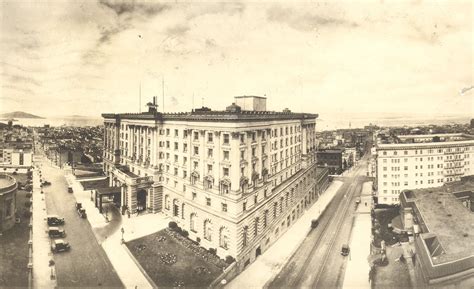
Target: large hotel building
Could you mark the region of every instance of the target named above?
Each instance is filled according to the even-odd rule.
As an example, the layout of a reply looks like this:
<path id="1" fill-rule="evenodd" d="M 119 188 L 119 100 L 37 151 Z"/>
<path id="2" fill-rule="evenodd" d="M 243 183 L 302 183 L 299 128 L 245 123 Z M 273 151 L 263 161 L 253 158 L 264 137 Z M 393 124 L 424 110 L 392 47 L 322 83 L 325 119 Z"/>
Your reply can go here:
<path id="1" fill-rule="evenodd" d="M 474 136 L 463 134 L 434 134 L 432 135 L 405 135 L 396 137 L 394 143 L 382 144 L 376 144 L 376 154 L 377 200 L 378 204 L 385 204 L 390 205 L 399 204 L 399 195 L 404 190 L 408 190 L 428 188 L 441 186 L 448 183 L 460 180 L 464 176 L 474 175 Z"/>
<path id="2" fill-rule="evenodd" d="M 103 114 L 105 124 L 104 153 L 104 169 L 112 186 L 121 188 L 121 206 L 132 213 L 137 211 L 162 212 L 170 216 L 197 241 L 204 247 L 217 249 L 217 254 L 222 257 L 229 255 L 235 257 L 242 268 L 251 262 L 264 251 L 304 212 L 305 208 L 315 202 L 327 186 L 327 169 L 316 168 L 316 150 L 315 129 L 317 114 L 266 111 L 266 98 L 251 96 L 235 97 L 235 102 L 224 111 L 213 111 L 205 107 L 185 113 L 159 113 L 154 102 L 148 104 L 150 111 L 143 113 Z"/>

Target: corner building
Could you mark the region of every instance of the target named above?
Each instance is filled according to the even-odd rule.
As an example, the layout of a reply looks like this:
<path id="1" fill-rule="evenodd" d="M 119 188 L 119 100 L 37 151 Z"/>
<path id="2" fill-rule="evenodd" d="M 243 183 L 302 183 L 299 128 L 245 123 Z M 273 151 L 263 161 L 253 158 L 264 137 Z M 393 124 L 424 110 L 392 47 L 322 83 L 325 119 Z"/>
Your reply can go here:
<path id="1" fill-rule="evenodd" d="M 320 194 L 327 186 L 327 169 L 316 168 L 316 145 L 315 136 L 316 114 L 284 112 L 272 112 L 261 110 L 241 110 L 240 106 L 233 104 L 224 111 L 213 111 L 205 107 L 186 113 L 158 113 L 154 102 L 149 104 L 149 112 L 137 114 L 103 114 L 105 124 L 104 135 L 104 170 L 109 177 L 111 186 L 119 187 L 121 191 L 122 208 L 134 214 L 138 209 L 150 212 L 163 212 L 171 217 L 205 248 L 216 248 L 219 256 L 224 257 L 229 255 L 235 257 L 242 269 L 265 250 L 303 213 L 305 208 L 317 200 Z M 265 109 L 264 97 L 238 97 L 239 102 L 245 101 L 248 107 Z M 251 101 L 258 101 L 258 105 L 250 105 Z"/>

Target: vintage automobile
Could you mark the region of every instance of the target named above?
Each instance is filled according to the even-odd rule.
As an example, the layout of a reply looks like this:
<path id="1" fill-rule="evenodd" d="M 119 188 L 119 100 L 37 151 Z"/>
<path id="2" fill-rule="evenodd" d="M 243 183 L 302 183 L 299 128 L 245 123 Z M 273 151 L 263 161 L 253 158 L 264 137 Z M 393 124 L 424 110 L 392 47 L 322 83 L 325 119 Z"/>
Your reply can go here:
<path id="1" fill-rule="evenodd" d="M 72 186 L 69 186 L 68 189 L 68 193 L 73 193 L 73 190 Z"/>
<path id="2" fill-rule="evenodd" d="M 54 253 L 69 251 L 70 250 L 70 246 L 68 242 L 67 242 L 62 239 L 57 239 L 53 241 L 51 245 L 51 251 Z"/>
<path id="3" fill-rule="evenodd" d="M 57 227 L 49 227 L 48 230 L 48 234 L 50 238 L 62 238 L 66 236 L 66 231 Z"/>
<path id="4" fill-rule="evenodd" d="M 350 249 L 348 244 L 343 244 L 341 250 L 341 255 L 346 256 L 348 256 L 350 252 Z"/>
<path id="5" fill-rule="evenodd" d="M 313 228 L 313 229 L 317 227 L 319 225 L 319 221 L 317 219 L 313 219 L 311 222 L 311 228 Z"/>
<path id="6" fill-rule="evenodd" d="M 82 207 L 82 203 L 75 202 L 77 203 L 75 204 L 76 210 L 78 214 L 81 218 L 87 218 L 86 210 Z"/>
<path id="7" fill-rule="evenodd" d="M 51 185 L 51 182 L 50 182 L 46 180 L 44 180 L 42 184 L 45 186 L 47 186 Z"/>
<path id="8" fill-rule="evenodd" d="M 47 218 L 47 224 L 50 226 L 54 226 L 63 225 L 65 222 L 64 218 L 60 218 L 59 216 L 55 215 L 48 215 Z"/>

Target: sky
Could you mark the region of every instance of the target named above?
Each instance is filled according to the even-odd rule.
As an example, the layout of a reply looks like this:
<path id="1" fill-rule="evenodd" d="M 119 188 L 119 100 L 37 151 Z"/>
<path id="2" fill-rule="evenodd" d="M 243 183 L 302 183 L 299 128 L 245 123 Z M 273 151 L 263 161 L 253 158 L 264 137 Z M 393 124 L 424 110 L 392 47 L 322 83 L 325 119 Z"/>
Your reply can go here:
<path id="1" fill-rule="evenodd" d="M 406 115 L 449 115 L 474 116 L 473 90 L 473 5 L 471 1 L 371 1 L 253 2 L 121 1 L 99 0 L 76 1 L 51 0 L 47 1 L 2 1 L 0 5 L 0 111 L 7 112 L 19 110 L 43 116 L 80 115 L 97 116 L 105 112 L 138 112 L 156 94 L 161 110 L 163 89 L 165 112 L 184 111 L 203 105 L 216 109 L 224 109 L 238 95 L 267 96 L 267 109 L 279 111 L 286 107 L 296 112 L 319 113 L 321 117 L 360 115 L 386 116 L 391 114 Z"/>

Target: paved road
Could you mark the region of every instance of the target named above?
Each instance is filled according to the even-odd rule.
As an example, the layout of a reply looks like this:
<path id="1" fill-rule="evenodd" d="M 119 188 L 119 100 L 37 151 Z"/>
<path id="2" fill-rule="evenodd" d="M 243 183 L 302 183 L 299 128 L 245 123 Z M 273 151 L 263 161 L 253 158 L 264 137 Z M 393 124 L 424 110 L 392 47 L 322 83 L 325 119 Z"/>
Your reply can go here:
<path id="1" fill-rule="evenodd" d="M 65 223 L 64 228 L 67 234 L 65 239 L 71 244 L 71 251 L 63 253 L 55 254 L 54 258 L 56 263 L 57 282 L 60 288 L 66 287 L 105 288 L 123 288 L 122 284 L 101 246 L 98 244 L 90 225 L 87 220 L 79 217 L 75 210 L 75 199 L 73 195 L 67 192 L 68 186 L 62 171 L 49 165 L 47 160 L 43 160 L 41 169 L 43 178 L 51 182 L 52 186 L 47 186 L 43 188 L 46 194 L 46 204 L 48 214 L 56 214 L 65 218 Z"/>
<path id="2" fill-rule="evenodd" d="M 351 257 L 343 257 L 340 253 L 341 248 L 344 243 L 349 243 L 349 240 L 354 218 L 355 206 L 355 197 L 360 195 L 363 183 L 369 179 L 365 176 L 367 165 L 366 160 L 361 160 L 358 165 L 353 168 L 352 172 L 342 179 L 344 183 L 339 190 L 331 203 L 320 218 L 318 227 L 312 230 L 295 253 L 272 282 L 267 286 L 270 288 L 342 288 L 344 273 L 346 265 L 346 259 Z"/>

